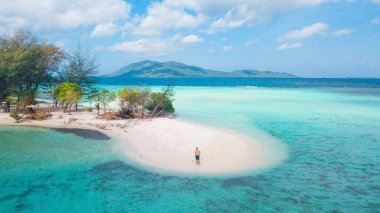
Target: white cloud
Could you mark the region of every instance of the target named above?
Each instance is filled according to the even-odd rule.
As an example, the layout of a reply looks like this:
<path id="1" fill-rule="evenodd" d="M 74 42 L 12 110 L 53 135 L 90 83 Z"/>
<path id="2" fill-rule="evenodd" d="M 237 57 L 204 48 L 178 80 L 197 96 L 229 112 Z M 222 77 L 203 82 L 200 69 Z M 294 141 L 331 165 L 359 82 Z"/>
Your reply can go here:
<path id="1" fill-rule="evenodd" d="M 332 35 L 337 37 L 347 35 L 352 33 L 356 30 L 353 29 L 345 28 L 343 29 L 342 29 L 332 32 Z"/>
<path id="2" fill-rule="evenodd" d="M 303 46 L 303 43 L 283 43 L 285 44 L 281 44 L 278 48 L 278 50 L 283 50 L 290 49 L 299 48 Z"/>
<path id="3" fill-rule="evenodd" d="M 183 43 L 198 43 L 203 42 L 203 39 L 196 35 L 191 34 L 191 35 L 186 36 L 180 41 Z"/>
<path id="4" fill-rule="evenodd" d="M 375 17 L 371 20 L 372 25 L 373 24 L 380 24 L 380 17 L 377 16 Z"/>
<path id="5" fill-rule="evenodd" d="M 28 0 L 0 0 L 0 25 L 7 26 L 13 28 L 30 28 L 34 30 L 60 30 L 76 28 L 82 26 L 88 26 L 121 20 L 125 20 L 129 14 L 131 5 L 122 0 L 40 0 L 36 2 Z"/>
<path id="6" fill-rule="evenodd" d="M 146 36 L 156 36 L 160 35 L 167 30 L 190 29 L 194 29 L 202 26 L 207 33 L 214 33 L 218 31 L 237 28 L 245 25 L 250 26 L 256 23 L 268 22 L 275 16 L 283 12 L 303 7 L 310 7 L 334 0 L 289 0 L 285 1 L 277 0 L 180 0 L 164 0 L 160 2 L 155 1 L 149 5 L 146 15 L 140 16 L 135 16 L 132 21 L 126 23 L 126 29 L 132 30 L 136 34 Z"/>
<path id="7" fill-rule="evenodd" d="M 107 37 L 115 35 L 115 34 L 117 31 L 118 30 L 116 25 L 112 23 L 108 23 L 104 24 L 101 24 L 96 26 L 94 30 L 92 31 L 91 36 L 92 37 Z"/>
<path id="8" fill-rule="evenodd" d="M 128 41 L 116 44 L 113 46 L 105 48 L 106 50 L 115 51 L 120 51 L 124 52 L 141 54 L 150 55 L 164 55 L 168 53 L 168 52 L 179 51 L 188 45 L 196 43 L 195 38 L 199 39 L 197 42 L 200 42 L 200 38 L 196 36 L 194 38 L 193 35 L 183 37 L 183 36 L 179 35 L 175 35 L 167 39 L 155 38 L 143 38 L 132 41 Z"/>
<path id="9" fill-rule="evenodd" d="M 160 55 L 176 50 L 176 49 L 172 42 L 167 40 L 159 39 L 150 39 L 144 38 L 146 39 L 139 39 L 135 41 L 129 41 L 117 44 L 112 47 L 111 50 L 116 51 L 120 51 L 132 53 L 142 53 L 154 55 Z"/>
<path id="10" fill-rule="evenodd" d="M 229 46 L 223 46 L 223 51 L 228 52 L 232 51 L 234 49 L 233 46 L 227 45 Z"/>
<path id="11" fill-rule="evenodd" d="M 379 4 L 380 4 L 380 0 L 372 0 L 372 2 Z"/>
<path id="12" fill-rule="evenodd" d="M 178 7 L 175 5 L 170 4 L 170 2 L 165 1 L 163 2 L 154 2 L 148 7 L 146 16 L 144 17 L 135 16 L 131 23 L 127 23 L 126 27 L 131 27 L 133 32 L 138 35 L 151 36 L 157 36 L 161 34 L 164 30 L 171 29 L 191 29 L 195 28 L 204 22 L 207 18 L 200 14 L 191 14 L 185 11 L 185 7 Z"/>
<path id="13" fill-rule="evenodd" d="M 254 19 L 255 15 L 253 12 L 249 11 L 247 6 L 243 5 L 242 6 L 238 6 L 235 10 L 234 8 L 229 10 L 224 16 L 212 22 L 210 26 L 204 31 L 207 33 L 211 34 L 221 30 L 232 29 L 240 27 L 248 22 L 253 19 Z"/>
<path id="14" fill-rule="evenodd" d="M 299 30 L 291 31 L 282 36 L 281 35 L 278 39 L 279 42 L 283 42 L 287 40 L 293 40 L 306 38 L 312 36 L 316 34 L 323 34 L 324 32 L 328 27 L 328 25 L 323 23 L 316 23 L 308 26 L 306 26 Z"/>
<path id="15" fill-rule="evenodd" d="M 257 23 L 267 22 L 280 13 L 298 8 L 316 6 L 330 0 L 290 0 L 286 1 L 276 0 L 202 0 L 204 1 L 198 0 L 198 4 L 199 11 L 204 12 L 214 19 L 214 20 L 205 31 L 208 33 L 214 33 L 218 31 L 237 28 L 246 25 L 251 26 Z"/>

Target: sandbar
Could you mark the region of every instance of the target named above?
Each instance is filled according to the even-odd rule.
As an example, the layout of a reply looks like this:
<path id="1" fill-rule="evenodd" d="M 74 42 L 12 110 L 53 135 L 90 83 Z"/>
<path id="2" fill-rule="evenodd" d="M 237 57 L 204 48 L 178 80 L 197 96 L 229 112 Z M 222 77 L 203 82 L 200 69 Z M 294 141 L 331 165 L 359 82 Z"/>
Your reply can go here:
<path id="1" fill-rule="evenodd" d="M 51 118 L 43 121 L 29 120 L 17 124 L 7 113 L 0 112 L 0 125 L 16 125 L 49 127 L 61 132 L 73 133 L 86 138 L 101 139 L 107 140 L 109 137 L 115 140 L 115 153 L 119 154 L 132 164 L 149 169 L 153 169 L 161 172 L 178 173 L 189 175 L 224 175 L 239 174 L 269 168 L 286 158 L 286 152 L 280 143 L 276 143 L 259 140 L 247 135 L 224 129 L 204 125 L 179 119 L 164 118 L 123 120 L 110 120 L 98 119 L 96 112 L 89 112 L 85 110 L 73 111 L 69 114 L 55 109 Z M 200 165 L 196 165 L 194 153 L 195 147 L 199 147 L 201 151 L 201 158 Z"/>

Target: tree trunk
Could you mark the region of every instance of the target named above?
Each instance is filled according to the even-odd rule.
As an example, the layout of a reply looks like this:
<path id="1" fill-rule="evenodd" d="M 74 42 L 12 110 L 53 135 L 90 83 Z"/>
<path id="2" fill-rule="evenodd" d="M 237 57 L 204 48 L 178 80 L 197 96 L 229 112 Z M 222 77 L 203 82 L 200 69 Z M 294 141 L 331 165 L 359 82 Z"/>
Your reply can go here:
<path id="1" fill-rule="evenodd" d="M 32 100 L 31 101 L 32 97 L 31 98 L 32 94 L 31 85 L 30 83 L 27 83 L 26 90 L 26 96 L 25 98 L 26 100 L 24 104 L 26 106 L 30 104 L 31 104 Z"/>
<path id="2" fill-rule="evenodd" d="M 158 108 L 162 105 L 162 102 L 159 102 L 152 112 L 151 117 L 154 117 L 157 112 Z"/>
<path id="3" fill-rule="evenodd" d="M 125 114 L 126 114 L 124 105 L 121 103 L 120 105 L 122 113 L 122 115 L 121 115 L 123 119 L 125 118 Z"/>
<path id="4" fill-rule="evenodd" d="M 36 94 L 38 90 L 39 85 L 40 84 L 36 83 L 34 88 L 33 91 L 33 98 L 34 100 L 32 101 L 36 102 L 35 99 Z"/>
<path id="5" fill-rule="evenodd" d="M 18 94 L 17 95 L 17 102 L 20 102 L 21 98 L 22 86 L 23 85 L 20 85 Z"/>
<path id="6" fill-rule="evenodd" d="M 69 103 L 67 103 L 64 105 L 63 112 L 65 113 L 67 110 Z"/>

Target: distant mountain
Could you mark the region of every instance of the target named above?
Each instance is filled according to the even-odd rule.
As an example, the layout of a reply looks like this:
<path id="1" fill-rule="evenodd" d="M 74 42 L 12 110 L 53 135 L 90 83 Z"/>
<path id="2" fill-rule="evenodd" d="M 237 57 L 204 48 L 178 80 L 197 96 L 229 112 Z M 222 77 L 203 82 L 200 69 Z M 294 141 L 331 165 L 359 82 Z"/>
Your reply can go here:
<path id="1" fill-rule="evenodd" d="M 206 69 L 194 66 L 190 66 L 185 64 L 173 61 L 165 62 L 162 63 L 160 62 L 145 60 L 140 62 L 130 64 L 121 68 L 112 74 L 106 75 L 103 77 L 122 78 L 128 77 L 131 78 L 188 78 L 195 77 L 199 78 L 218 77 L 234 77 L 257 78 L 294 78 L 298 76 L 295 76 L 290 74 L 267 71 L 249 70 L 239 70 L 231 72 L 225 72 Z"/>

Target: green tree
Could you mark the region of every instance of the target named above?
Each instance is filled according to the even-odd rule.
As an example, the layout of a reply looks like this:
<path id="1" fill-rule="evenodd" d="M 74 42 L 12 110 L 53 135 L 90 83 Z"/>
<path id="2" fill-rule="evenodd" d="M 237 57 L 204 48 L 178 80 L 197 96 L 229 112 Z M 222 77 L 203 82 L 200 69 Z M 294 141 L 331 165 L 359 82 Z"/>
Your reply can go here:
<path id="1" fill-rule="evenodd" d="M 67 108 L 73 104 L 77 103 L 82 97 L 82 90 L 76 83 L 66 82 L 64 83 L 59 84 L 59 86 L 54 89 L 53 95 L 56 100 L 61 101 L 63 111 L 66 112 Z"/>
<path id="2" fill-rule="evenodd" d="M 103 107 L 105 113 L 108 107 L 111 102 L 116 100 L 116 93 L 111 91 L 107 89 L 101 89 L 96 95 L 97 102 Z"/>
<path id="3" fill-rule="evenodd" d="M 100 113 L 100 104 L 98 102 L 95 104 L 95 108 L 96 106 L 98 117 Z"/>
<path id="4" fill-rule="evenodd" d="M 174 94 L 173 86 L 169 85 L 167 87 L 160 92 L 155 92 L 151 93 L 150 98 L 150 102 L 145 106 L 147 110 L 151 112 L 150 117 L 155 117 L 160 115 L 164 113 L 174 113 L 175 110 L 173 104 L 174 98 L 173 100 Z"/>
<path id="5" fill-rule="evenodd" d="M 59 73 L 61 81 L 77 83 L 80 86 L 86 86 L 95 83 L 93 78 L 90 78 L 95 75 L 98 66 L 96 62 L 95 58 L 91 57 L 89 51 L 83 52 L 78 44 L 77 49 L 72 53 L 66 55 L 66 61 L 62 69 Z"/>
<path id="6" fill-rule="evenodd" d="M 22 98 L 26 105 L 35 102 L 35 96 L 39 86 L 52 79 L 52 74 L 57 70 L 59 65 L 63 58 L 64 54 L 59 48 L 53 45 L 41 42 L 38 38 L 28 31 L 20 30 L 9 36 L 5 35 L 1 36 L 0 41 L 0 79 L 2 92 L 0 94 L 0 98 L 3 99 L 12 93 L 16 95 L 19 102 Z"/>
<path id="7" fill-rule="evenodd" d="M 92 110 L 92 103 L 96 103 L 99 98 L 98 99 L 99 93 L 99 89 L 95 87 L 90 87 L 92 88 L 85 88 L 84 93 L 85 96 L 87 101 L 89 102 L 90 106 L 90 108 L 88 109 Z"/>
<path id="8" fill-rule="evenodd" d="M 66 61 L 63 67 L 59 73 L 60 80 L 63 82 L 70 82 L 77 83 L 82 89 L 87 90 L 89 86 L 95 83 L 93 76 L 96 74 L 96 70 L 98 66 L 95 59 L 89 53 L 89 51 L 83 52 L 78 44 L 77 49 L 72 53 L 66 55 Z M 77 102 L 75 106 L 77 110 Z"/>
<path id="9" fill-rule="evenodd" d="M 11 87 L 8 76 L 9 68 L 2 63 L 4 59 L 0 59 L 0 102 L 4 100 L 9 96 L 11 91 Z M 1 52 L 0 53 L 0 58 L 4 57 L 3 53 Z M 0 50 L 1 51 L 1 48 Z"/>
<path id="10" fill-rule="evenodd" d="M 126 87 L 118 91 L 118 96 L 119 98 L 122 115 L 123 119 L 126 115 L 130 116 L 133 116 L 134 113 L 141 113 L 141 117 L 143 115 L 145 108 L 145 106 L 149 100 L 150 92 L 149 90 L 143 89 L 139 87 L 131 88 Z"/>
<path id="11" fill-rule="evenodd" d="M 16 110 L 14 110 L 10 113 L 10 117 L 11 117 L 16 120 L 17 123 L 22 117 L 19 113 L 18 110 L 14 109 Z"/>

